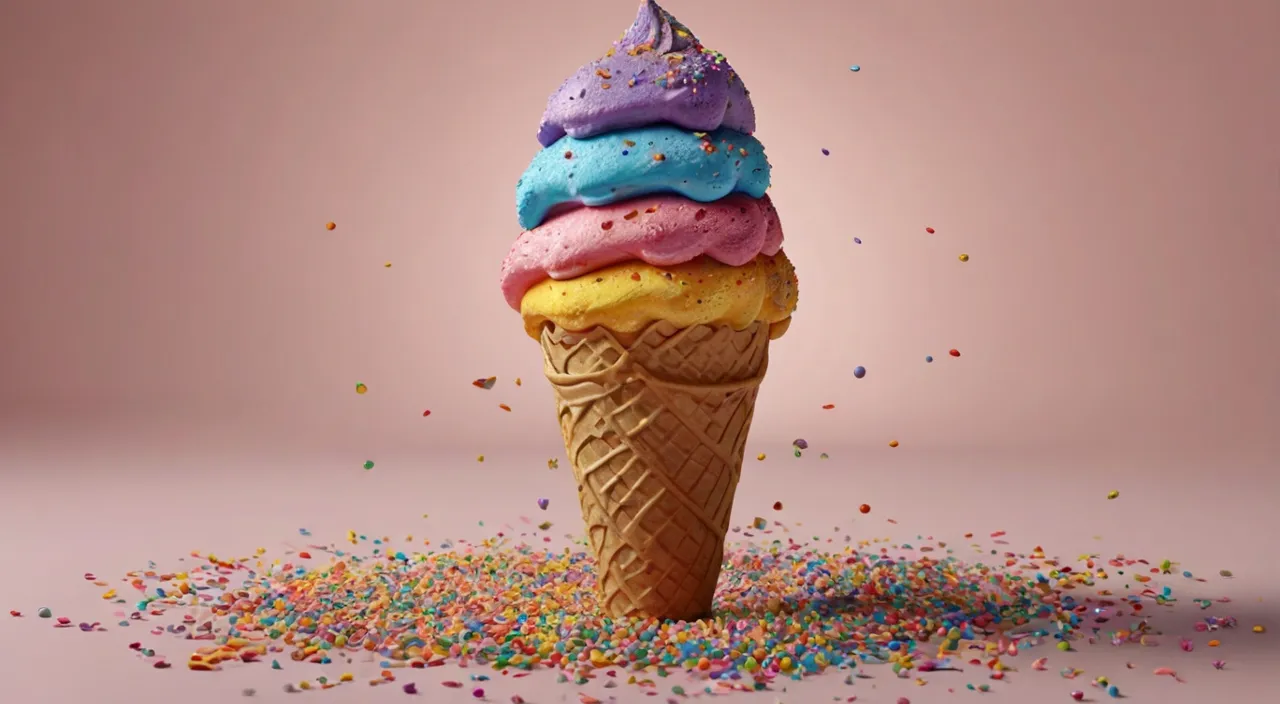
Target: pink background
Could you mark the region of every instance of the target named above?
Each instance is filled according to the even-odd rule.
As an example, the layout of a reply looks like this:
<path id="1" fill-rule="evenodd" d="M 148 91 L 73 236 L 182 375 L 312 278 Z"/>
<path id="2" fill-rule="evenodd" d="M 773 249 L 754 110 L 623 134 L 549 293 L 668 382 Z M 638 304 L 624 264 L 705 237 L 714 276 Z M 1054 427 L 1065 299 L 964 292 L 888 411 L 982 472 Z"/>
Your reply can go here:
<path id="1" fill-rule="evenodd" d="M 493 522 L 511 521 L 540 491 L 571 525 L 576 511 L 567 475 L 543 475 L 546 457 L 563 455 L 537 348 L 497 290 L 498 265 L 516 235 L 513 184 L 537 148 L 534 133 L 547 96 L 571 70 L 600 54 L 633 18 L 634 2 L 240 0 L 91 2 L 14 0 L 0 10 L 0 470 L 0 547 L 32 562 L 30 583 L 0 585 L 0 599 L 32 612 L 89 569 L 110 575 L 193 547 L 230 553 L 309 526 L 345 532 L 347 520 L 416 520 L 429 496 L 441 530 L 462 533 L 483 509 Z M 777 498 L 833 524 L 864 499 L 901 521 L 903 534 L 1024 527 L 1084 553 L 1103 529 L 1125 538 L 1114 549 L 1200 555 L 1209 573 L 1228 555 L 1249 599 L 1275 595 L 1276 566 L 1243 567 L 1277 524 L 1280 393 L 1280 177 L 1279 4 L 1265 0 L 799 2 L 671 0 L 667 8 L 733 61 L 752 91 L 802 299 L 789 334 L 774 346 L 748 453 L 771 453 L 744 476 L 738 519 L 747 520 Z M 67 701 L 68 690 L 39 690 L 35 658 L 1 663 L 0 695 L 17 686 L 27 701 Z M 167 685 L 80 644 L 120 693 Z M 804 436 L 814 450 L 793 463 L 789 443 Z M 476 390 L 471 379 L 498 375 L 493 391 Z M 1248 672 L 1217 686 L 1249 686 Z M 910 691 L 918 703 L 943 691 Z M 0 621 L 6 640 L 20 627 Z"/>

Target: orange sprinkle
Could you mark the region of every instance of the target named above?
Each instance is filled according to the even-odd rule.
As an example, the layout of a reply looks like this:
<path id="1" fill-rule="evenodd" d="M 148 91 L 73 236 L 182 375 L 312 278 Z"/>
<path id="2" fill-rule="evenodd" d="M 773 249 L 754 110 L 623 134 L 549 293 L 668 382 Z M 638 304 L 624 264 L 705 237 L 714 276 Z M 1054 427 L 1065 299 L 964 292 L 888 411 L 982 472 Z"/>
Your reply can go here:
<path id="1" fill-rule="evenodd" d="M 828 410 L 836 408 L 834 404 L 826 404 L 821 407 L 825 410 Z"/>
<path id="2" fill-rule="evenodd" d="M 510 406 L 506 404 L 499 404 L 499 408 L 500 408 L 505 411 L 510 412 L 512 410 Z"/>
<path id="3" fill-rule="evenodd" d="M 328 222 L 325 226 L 327 230 L 333 231 L 336 227 L 336 223 L 332 222 Z"/>
<path id="4" fill-rule="evenodd" d="M 652 156 L 654 161 L 660 162 L 665 160 L 665 155 L 661 153 L 657 153 Z"/>

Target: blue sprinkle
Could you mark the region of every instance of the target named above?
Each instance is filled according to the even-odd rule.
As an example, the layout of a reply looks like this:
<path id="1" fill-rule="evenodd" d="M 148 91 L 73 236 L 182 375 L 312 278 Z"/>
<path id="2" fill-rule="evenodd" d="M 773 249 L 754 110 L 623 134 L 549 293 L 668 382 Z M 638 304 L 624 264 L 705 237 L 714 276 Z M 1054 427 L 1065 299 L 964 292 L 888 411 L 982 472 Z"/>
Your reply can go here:
<path id="1" fill-rule="evenodd" d="M 860 238 L 856 237 L 854 239 L 854 243 L 857 244 L 862 244 L 862 240 Z"/>
<path id="2" fill-rule="evenodd" d="M 859 72 L 860 70 L 860 66 L 858 65 L 854 65 L 850 66 L 850 71 L 855 72 Z"/>
<path id="3" fill-rule="evenodd" d="M 854 376 L 859 379 L 865 377 L 866 373 L 865 367 L 861 366 L 856 366 L 853 372 Z"/>
<path id="4" fill-rule="evenodd" d="M 925 361 L 928 363 L 932 363 L 934 358 L 930 355 L 929 355 L 925 357 Z"/>

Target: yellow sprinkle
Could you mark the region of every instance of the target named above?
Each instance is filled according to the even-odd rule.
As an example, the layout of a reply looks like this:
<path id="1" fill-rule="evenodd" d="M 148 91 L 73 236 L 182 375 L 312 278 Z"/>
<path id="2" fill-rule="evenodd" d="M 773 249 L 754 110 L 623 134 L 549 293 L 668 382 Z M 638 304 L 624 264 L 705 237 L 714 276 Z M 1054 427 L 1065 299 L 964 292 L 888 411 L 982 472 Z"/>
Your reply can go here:
<path id="1" fill-rule="evenodd" d="M 1112 500 L 1118 498 L 1119 492 L 1115 490 L 1111 490 L 1107 495 L 1107 499 Z"/>
<path id="2" fill-rule="evenodd" d="M 357 394 L 364 394 L 367 392 L 368 388 L 364 383 L 357 383 L 355 389 Z"/>
<path id="3" fill-rule="evenodd" d="M 392 265 L 392 263 L 388 261 L 389 262 L 384 263 L 384 267 L 386 268 L 390 268 Z"/>
<path id="4" fill-rule="evenodd" d="M 353 674 L 349 673 L 343 673 L 339 678 L 341 682 L 349 682 L 354 679 Z"/>
<path id="5" fill-rule="evenodd" d="M 970 258 L 968 254 L 963 253 L 959 255 L 959 261 L 963 262 L 967 262 Z"/>
<path id="6" fill-rule="evenodd" d="M 1262 634 L 1266 632 L 1265 626 L 1259 625 L 1255 625 L 1252 629 L 1253 632 L 1257 634 Z"/>
<path id="7" fill-rule="evenodd" d="M 547 465 L 549 469 L 554 469 L 558 468 L 558 459 L 552 458 L 547 460 Z"/>
<path id="8" fill-rule="evenodd" d="M 888 443 L 891 448 L 895 448 L 899 446 L 899 442 L 896 440 L 892 440 Z"/>
<path id="9" fill-rule="evenodd" d="M 106 600 L 110 600 L 116 596 L 116 590 L 112 589 L 102 594 L 102 599 Z"/>
<path id="10" fill-rule="evenodd" d="M 521 378 L 517 377 L 515 380 L 515 384 L 518 386 L 522 386 L 522 383 Z"/>
<path id="11" fill-rule="evenodd" d="M 758 461 L 762 461 L 766 459 L 766 455 L 765 453 L 761 453 L 757 455 L 757 459 Z"/>
<path id="12" fill-rule="evenodd" d="M 477 457 L 477 461 L 480 462 L 484 462 L 485 459 L 484 455 L 478 455 Z"/>

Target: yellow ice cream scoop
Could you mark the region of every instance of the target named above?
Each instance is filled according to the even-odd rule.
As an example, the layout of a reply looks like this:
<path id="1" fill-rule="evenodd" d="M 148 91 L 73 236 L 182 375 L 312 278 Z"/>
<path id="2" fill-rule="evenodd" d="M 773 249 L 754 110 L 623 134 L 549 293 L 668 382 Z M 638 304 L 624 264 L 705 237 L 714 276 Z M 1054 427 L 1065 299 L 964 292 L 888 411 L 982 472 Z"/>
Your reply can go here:
<path id="1" fill-rule="evenodd" d="M 544 324 L 551 321 L 565 330 L 582 331 L 598 325 L 620 333 L 637 332 L 656 320 L 667 320 L 680 329 L 697 325 L 728 325 L 741 330 L 756 321 L 771 323 L 771 336 L 777 338 L 784 332 L 798 299 L 798 282 L 794 268 L 782 251 L 772 256 L 760 255 L 744 266 L 730 266 L 704 256 L 676 266 L 656 267 L 635 259 L 565 281 L 545 280 L 526 291 L 520 306 L 527 334 L 537 339 Z"/>

